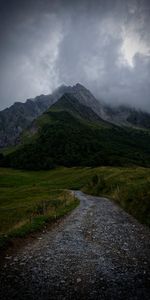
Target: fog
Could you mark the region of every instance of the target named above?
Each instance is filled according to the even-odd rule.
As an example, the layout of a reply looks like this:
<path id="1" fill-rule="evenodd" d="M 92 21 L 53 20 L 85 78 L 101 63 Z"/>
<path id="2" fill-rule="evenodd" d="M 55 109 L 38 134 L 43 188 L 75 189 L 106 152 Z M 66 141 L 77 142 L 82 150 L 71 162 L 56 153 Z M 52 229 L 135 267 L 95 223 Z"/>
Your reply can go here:
<path id="1" fill-rule="evenodd" d="M 131 105 L 150 112 L 150 2 L 139 0 L 122 1 L 116 0 L 107 0 L 103 1 L 99 0 L 53 1 L 43 0 L 29 1 L 9 0 L 0 1 L 0 39 L 1 43 L 0 52 L 0 109 L 7 107 L 17 101 L 24 101 L 29 98 L 42 94 L 49 94 L 61 84 L 72 85 L 79 82 L 92 91 L 97 98 L 112 104 L 118 104 Z"/>

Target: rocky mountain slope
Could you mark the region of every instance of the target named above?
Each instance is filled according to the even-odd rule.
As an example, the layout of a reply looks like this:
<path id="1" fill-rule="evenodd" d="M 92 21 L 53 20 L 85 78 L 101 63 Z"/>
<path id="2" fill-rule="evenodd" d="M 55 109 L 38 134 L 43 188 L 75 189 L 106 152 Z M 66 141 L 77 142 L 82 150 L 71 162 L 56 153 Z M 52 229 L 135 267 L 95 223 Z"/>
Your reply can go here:
<path id="1" fill-rule="evenodd" d="M 15 102 L 11 107 L 7 108 L 2 111 L 0 111 L 0 148 L 6 147 L 12 145 L 14 145 L 18 143 L 19 137 L 23 130 L 24 130 L 30 125 L 32 121 L 42 114 L 45 111 L 63 95 L 65 89 L 66 88 L 62 86 L 56 90 L 50 95 L 40 95 L 33 99 L 29 99 L 24 103 L 19 102 Z"/>
<path id="2" fill-rule="evenodd" d="M 98 116 L 107 121 L 116 124 L 120 126 L 128 126 L 147 129 L 150 129 L 150 114 L 127 107 L 122 106 L 116 107 L 112 107 L 107 105 L 102 102 L 97 100 L 88 89 L 87 89 L 79 83 L 74 86 L 61 86 L 50 95 L 42 95 L 37 97 L 33 99 L 29 99 L 24 103 L 18 102 L 14 103 L 11 107 L 4 110 L 0 112 L 0 149 L 8 146 L 17 144 L 19 140 L 20 135 L 31 123 L 35 119 L 39 116 L 45 111 L 61 97 L 64 93 L 68 93 L 73 95 L 80 103 L 91 108 Z"/>
<path id="3" fill-rule="evenodd" d="M 106 104 L 105 103 L 101 101 L 96 99 L 89 90 L 86 89 L 86 88 L 79 83 L 72 87 L 73 88 L 69 87 L 68 88 L 67 92 L 73 93 L 72 94 L 83 104 L 90 107 L 91 109 L 103 119 L 114 124 L 121 126 L 125 126 L 137 128 L 150 129 L 150 114 L 130 107 L 121 105 L 119 106 L 113 106 Z"/>
<path id="4" fill-rule="evenodd" d="M 1 159 L 1 165 L 11 167 L 26 169 L 47 169 L 62 165 L 67 167 L 74 166 L 80 166 L 121 165 L 133 165 L 150 166 L 150 137 L 149 133 L 129 128 L 123 128 L 103 120 L 90 108 L 79 102 L 72 94 L 68 93 L 63 95 L 60 99 L 38 118 L 34 120 L 28 129 L 24 134 L 22 144 L 15 150 Z"/>
<path id="5" fill-rule="evenodd" d="M 132 127 L 140 129 L 150 129 L 150 114 L 142 111 L 140 110 L 136 110 L 136 109 L 125 106 L 112 107 L 108 105 L 103 105 L 103 107 L 101 117 L 106 120 L 117 125 L 121 126 L 125 126 Z"/>

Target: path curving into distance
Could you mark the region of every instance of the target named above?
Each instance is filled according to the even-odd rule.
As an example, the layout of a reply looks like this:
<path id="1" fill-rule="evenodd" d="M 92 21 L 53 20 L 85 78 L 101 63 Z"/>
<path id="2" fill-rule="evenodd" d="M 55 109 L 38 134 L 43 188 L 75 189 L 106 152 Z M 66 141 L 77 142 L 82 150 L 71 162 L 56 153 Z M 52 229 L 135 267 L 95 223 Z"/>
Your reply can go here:
<path id="1" fill-rule="evenodd" d="M 80 299 L 121 300 L 145 300 L 150 298 L 150 292 L 149 288 L 150 282 L 150 233 L 149 229 L 143 226 L 108 199 L 98 197 L 88 196 L 77 190 L 76 195 L 80 200 L 80 204 L 70 215 L 66 217 L 60 222 L 50 231 L 39 235 L 37 239 L 29 243 L 11 256 L 6 256 L 1 267 L 0 278 L 0 300 L 10 299 L 21 300 L 27 299 L 46 300 Z"/>

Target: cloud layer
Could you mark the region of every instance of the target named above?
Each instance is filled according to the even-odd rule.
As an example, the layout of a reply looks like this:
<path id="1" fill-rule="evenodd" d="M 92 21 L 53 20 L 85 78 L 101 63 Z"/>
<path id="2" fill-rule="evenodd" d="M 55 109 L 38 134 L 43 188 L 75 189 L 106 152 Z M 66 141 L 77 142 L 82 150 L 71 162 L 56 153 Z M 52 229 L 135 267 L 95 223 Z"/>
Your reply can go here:
<path id="1" fill-rule="evenodd" d="M 39 94 L 45 94 L 49 93 L 59 85 L 64 84 L 70 85 L 79 82 L 83 84 L 94 93 L 96 97 L 112 104 L 120 103 L 132 105 L 150 112 L 150 6 L 148 1 L 136 0 L 121 1 L 117 0 L 107 0 L 103 1 L 99 0 L 83 0 L 72 2 L 68 0 L 58 1 L 39 0 L 21 1 L 17 0 L 11 1 L 6 0 L 4 1 L 0 0 L 0 34 L 1 38 L 0 61 L 0 109 L 9 106 L 15 101 L 23 101 L 27 98 L 33 97 Z"/>

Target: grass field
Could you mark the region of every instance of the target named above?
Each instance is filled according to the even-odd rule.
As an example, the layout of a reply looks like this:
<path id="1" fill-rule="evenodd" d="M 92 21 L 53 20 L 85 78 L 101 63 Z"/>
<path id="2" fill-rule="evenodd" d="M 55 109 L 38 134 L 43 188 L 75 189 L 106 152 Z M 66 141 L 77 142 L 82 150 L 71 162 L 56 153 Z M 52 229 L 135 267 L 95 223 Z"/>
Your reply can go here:
<path id="1" fill-rule="evenodd" d="M 81 189 L 90 194 L 101 195 L 108 196 L 113 199 L 127 211 L 137 218 L 141 222 L 150 225 L 150 169 L 142 168 L 122 168 L 103 167 L 99 168 L 60 168 L 48 171 L 22 171 L 0 168 L 0 242 L 1 246 L 6 240 L 16 236 L 24 236 L 30 232 L 37 230 L 47 222 L 53 221 L 62 216 L 77 206 L 78 202 L 71 194 L 66 191 L 68 189 Z"/>
<path id="2" fill-rule="evenodd" d="M 117 203 L 126 211 L 132 215 L 140 222 L 150 227 L 150 169 L 146 168 L 136 167 L 138 168 L 109 168 L 101 168 L 92 178 L 84 188 L 84 191 L 91 194 L 99 196 L 106 196 L 113 200 Z"/>

